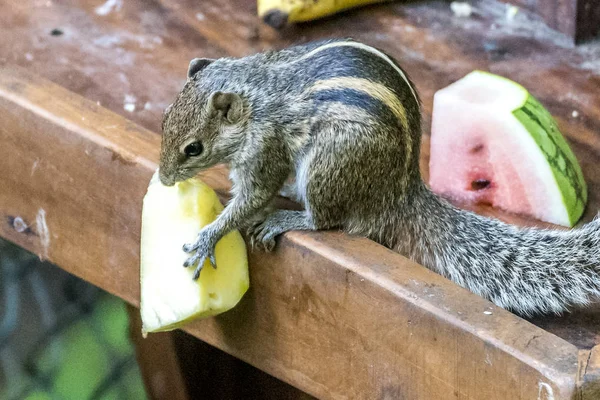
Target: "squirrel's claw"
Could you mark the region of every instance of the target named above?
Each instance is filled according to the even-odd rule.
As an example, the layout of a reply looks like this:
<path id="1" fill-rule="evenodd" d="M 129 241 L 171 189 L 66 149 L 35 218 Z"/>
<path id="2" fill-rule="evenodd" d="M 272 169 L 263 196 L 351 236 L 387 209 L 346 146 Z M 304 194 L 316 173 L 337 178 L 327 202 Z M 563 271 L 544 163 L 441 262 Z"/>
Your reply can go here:
<path id="1" fill-rule="evenodd" d="M 196 280 L 198 279 L 203 268 L 207 257 L 209 261 L 213 268 L 217 269 L 216 262 L 216 258 L 213 252 L 207 256 L 201 256 L 198 252 L 186 260 L 183 264 L 186 268 L 197 264 L 196 268 L 194 272 L 193 279 Z"/>
<path id="2" fill-rule="evenodd" d="M 210 253 L 212 254 L 209 254 L 209 260 L 213 268 L 216 269 L 217 267 L 216 262 L 216 258 L 214 253 Z"/>
<path id="3" fill-rule="evenodd" d="M 183 251 L 187 253 L 189 253 L 195 250 L 199 247 L 199 242 L 197 242 L 195 243 L 185 244 L 183 247 Z"/>
<path id="4" fill-rule="evenodd" d="M 201 257 L 199 253 L 197 253 L 187 259 L 184 263 L 183 266 L 187 268 L 187 267 L 192 266 L 197 264 L 196 268 L 195 268 L 193 276 L 193 280 L 198 280 L 199 277 L 202 269 L 203 269 L 206 257 Z"/>
<path id="5" fill-rule="evenodd" d="M 200 263 L 196 268 L 194 272 L 193 279 L 194 280 L 198 280 L 198 279 L 200 275 L 201 270 L 203 269 L 203 264 L 205 263 Z"/>
<path id="6" fill-rule="evenodd" d="M 186 268 L 188 267 L 196 264 L 200 257 L 200 256 L 197 252 L 196 254 L 190 257 L 184 262 L 183 266 Z M 203 263 L 204 262 L 200 263 L 202 265 Z"/>
<path id="7" fill-rule="evenodd" d="M 276 246 L 276 238 L 283 233 L 293 230 L 315 230 L 314 224 L 307 218 L 307 214 L 303 211 L 283 210 L 279 210 L 270 214 L 261 222 L 255 224 L 250 227 L 248 232 L 250 237 L 251 244 L 261 244 L 264 249 L 271 252 Z"/>
<path id="8" fill-rule="evenodd" d="M 275 247 L 276 243 L 275 238 L 278 232 L 274 230 L 270 229 L 269 225 L 264 221 L 261 223 L 256 224 L 249 229 L 248 232 L 250 239 L 250 243 L 253 250 L 260 245 L 267 251 L 272 251 Z"/>
<path id="9" fill-rule="evenodd" d="M 194 243 L 187 244 L 183 246 L 183 250 L 189 253 L 196 252 L 186 260 L 183 265 L 186 268 L 197 264 L 193 277 L 194 281 L 198 279 L 201 271 L 204 266 L 206 260 L 208 259 L 213 268 L 217 269 L 216 261 L 214 240 L 208 235 L 201 231 L 197 239 Z"/>

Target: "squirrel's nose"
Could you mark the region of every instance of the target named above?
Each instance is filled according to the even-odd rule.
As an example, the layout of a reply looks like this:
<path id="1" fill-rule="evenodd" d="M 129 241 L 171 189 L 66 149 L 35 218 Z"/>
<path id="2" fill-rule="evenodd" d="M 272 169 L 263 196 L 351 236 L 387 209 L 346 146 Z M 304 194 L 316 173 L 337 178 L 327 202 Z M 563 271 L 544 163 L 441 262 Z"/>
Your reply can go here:
<path id="1" fill-rule="evenodd" d="M 173 177 L 168 174 L 164 173 L 162 169 L 159 169 L 159 178 L 161 182 L 164 186 L 173 186 L 175 183 L 175 179 L 174 181 Z"/>

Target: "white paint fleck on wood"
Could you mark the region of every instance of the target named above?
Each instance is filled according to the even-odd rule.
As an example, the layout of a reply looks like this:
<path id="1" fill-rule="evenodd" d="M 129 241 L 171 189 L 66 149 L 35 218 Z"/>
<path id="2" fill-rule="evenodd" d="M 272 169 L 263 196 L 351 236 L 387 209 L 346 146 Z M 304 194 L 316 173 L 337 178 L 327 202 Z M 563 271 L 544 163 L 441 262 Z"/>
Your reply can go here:
<path id="1" fill-rule="evenodd" d="M 38 255 L 41 260 L 48 258 L 48 252 L 50 244 L 50 232 L 46 220 L 46 213 L 44 209 L 40 208 L 38 211 L 36 218 L 36 230 L 38 234 L 40 240 L 41 250 Z"/>

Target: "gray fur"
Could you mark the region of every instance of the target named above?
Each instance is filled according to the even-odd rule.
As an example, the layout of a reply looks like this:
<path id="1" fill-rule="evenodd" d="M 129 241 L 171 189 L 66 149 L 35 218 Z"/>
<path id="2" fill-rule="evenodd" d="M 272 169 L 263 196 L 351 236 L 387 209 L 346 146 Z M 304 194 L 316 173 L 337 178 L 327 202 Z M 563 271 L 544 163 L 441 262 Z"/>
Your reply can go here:
<path id="1" fill-rule="evenodd" d="M 164 184 L 172 185 L 218 163 L 229 164 L 233 184 L 232 199 L 217 220 L 202 230 L 196 242 L 185 247 L 186 251 L 196 251 L 187 264 L 201 263 L 213 255 L 215 242 L 232 229 L 242 228 L 266 213 L 263 219 L 249 228 L 252 240 L 271 250 L 276 236 L 289 230 L 340 229 L 351 234 L 364 236 L 409 257 L 498 305 L 522 314 L 559 313 L 575 305 L 586 305 L 600 294 L 600 235 L 597 220 L 572 231 L 521 229 L 456 208 L 430 191 L 421 179 L 418 159 L 421 133 L 419 101 L 395 69 L 375 55 L 350 47 L 338 47 L 321 51 L 306 59 L 301 58 L 327 41 L 292 47 L 281 51 L 262 53 L 240 59 L 226 58 L 213 61 L 194 73 L 165 114 L 159 176 Z M 350 90 L 316 96 L 308 90 L 319 80 L 343 77 L 358 77 L 383 84 L 400 99 L 408 117 L 405 125 L 393 122 L 384 102 L 365 101 Z M 268 214 L 269 204 L 281 190 L 303 203 L 305 211 L 278 211 Z M 239 100 L 234 120 L 209 100 L 217 93 L 229 93 L 227 98 Z M 182 146 L 191 141 L 201 141 L 205 151 L 198 157 L 186 158 L 181 152 Z M 290 176 L 295 176 L 293 187 L 286 182 Z"/>
<path id="2" fill-rule="evenodd" d="M 190 61 L 190 62 L 188 66 L 188 72 L 187 74 L 188 78 L 191 78 L 197 73 L 214 61 L 214 59 L 200 58 L 195 58 Z"/>

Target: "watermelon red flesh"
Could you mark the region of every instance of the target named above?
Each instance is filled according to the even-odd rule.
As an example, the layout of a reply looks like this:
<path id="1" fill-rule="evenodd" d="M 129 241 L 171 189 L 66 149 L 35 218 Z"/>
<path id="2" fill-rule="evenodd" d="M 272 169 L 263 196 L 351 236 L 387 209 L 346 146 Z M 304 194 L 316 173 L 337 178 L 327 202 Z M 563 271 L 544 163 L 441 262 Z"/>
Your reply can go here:
<path id="1" fill-rule="evenodd" d="M 436 121 L 432 128 L 435 132 L 432 137 L 430 176 L 430 185 L 434 191 L 454 199 L 479 204 L 487 204 L 517 213 L 531 215 L 543 220 L 564 220 L 566 216 L 562 203 L 552 205 L 552 199 L 561 199 L 556 187 L 546 185 L 544 179 L 548 174 L 547 168 L 536 168 L 528 163 L 528 156 L 519 140 L 509 135 L 496 134 L 507 121 L 498 120 L 498 116 L 479 109 L 479 115 L 461 113 L 459 109 L 461 105 L 454 102 L 436 110 Z M 439 131 L 445 131 L 442 136 Z M 443 121 L 452 121 L 447 124 Z"/>
<path id="2" fill-rule="evenodd" d="M 528 104 L 531 97 L 526 91 L 510 81 L 496 83 L 488 77 L 484 75 L 485 82 L 466 79 L 435 93 L 431 140 L 430 185 L 433 191 L 455 200 L 478 204 L 487 204 L 515 213 L 531 216 L 549 222 L 571 227 L 581 214 L 583 207 L 570 213 L 566 204 L 574 208 L 564 197 L 564 184 L 556 179 L 556 168 L 552 169 L 548 159 L 532 135 L 527 130 L 515 111 Z"/>

